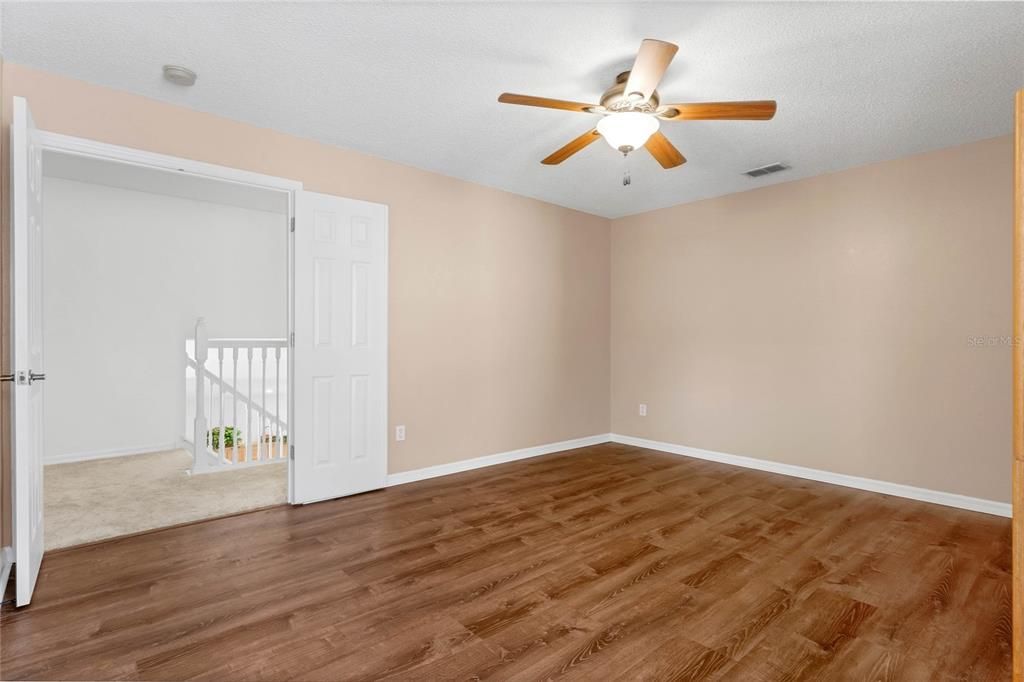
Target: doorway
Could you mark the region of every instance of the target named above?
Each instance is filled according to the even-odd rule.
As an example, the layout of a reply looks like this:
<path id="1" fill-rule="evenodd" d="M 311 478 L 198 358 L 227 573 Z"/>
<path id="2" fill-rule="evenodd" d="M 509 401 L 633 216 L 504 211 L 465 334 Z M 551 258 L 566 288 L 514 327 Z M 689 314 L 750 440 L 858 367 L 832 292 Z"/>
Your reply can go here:
<path id="1" fill-rule="evenodd" d="M 197 382 L 193 442 L 216 467 L 246 467 L 255 448 L 285 457 L 288 475 L 287 502 L 301 504 L 384 488 L 387 479 L 388 209 L 384 205 L 304 191 L 296 181 L 73 137 L 37 129 L 27 100 L 15 96 L 11 124 L 11 181 L 12 373 L 3 379 L 12 382 L 14 575 L 17 606 L 30 603 L 37 579 L 45 580 L 44 501 L 44 387 L 48 380 L 44 351 L 43 263 L 45 222 L 42 183 L 51 152 L 127 164 L 133 177 L 162 172 L 164 194 L 199 180 L 220 180 L 219 190 L 236 196 L 267 189 L 283 193 L 288 200 L 287 283 L 288 332 L 285 340 L 287 381 L 286 413 L 267 414 L 266 408 L 256 442 L 239 435 L 236 414 L 229 423 L 222 409 L 216 422 L 212 406 L 233 392 L 235 403 L 245 405 L 238 390 L 219 386 L 227 380 L 222 356 L 248 339 L 211 336 L 197 320 L 192 339 L 192 362 Z M 219 367 L 214 378 L 207 375 L 212 349 Z M 151 254 L 151 272 L 159 269 L 162 254 Z M 205 392 L 217 383 L 217 400 Z M 117 382 L 117 375 L 107 373 L 102 379 Z M 194 476 L 202 468 L 194 455 Z"/>
<path id="2" fill-rule="evenodd" d="M 288 287 L 289 195 L 281 190 L 236 186 L 218 179 L 194 177 L 117 161 L 53 151 L 43 151 L 43 346 L 48 376 L 43 404 L 45 549 L 49 550 L 287 503 Z"/>

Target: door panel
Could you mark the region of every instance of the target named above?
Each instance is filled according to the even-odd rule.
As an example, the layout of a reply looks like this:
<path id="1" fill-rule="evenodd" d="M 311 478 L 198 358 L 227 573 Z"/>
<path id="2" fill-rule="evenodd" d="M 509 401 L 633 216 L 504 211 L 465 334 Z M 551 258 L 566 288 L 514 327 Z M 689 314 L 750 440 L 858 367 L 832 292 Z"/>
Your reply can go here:
<path id="1" fill-rule="evenodd" d="M 301 503 L 333 498 L 384 487 L 387 471 L 387 206 L 309 192 L 296 193 L 295 270 L 295 412 L 292 428 L 294 449 L 295 502 Z"/>
<path id="2" fill-rule="evenodd" d="M 42 331 L 42 153 L 27 102 L 22 98 L 14 97 L 11 130 L 11 202 L 13 298 L 12 369 L 17 377 L 13 390 L 13 454 L 14 536 L 16 588 L 16 605 L 21 606 L 30 603 L 43 555 L 43 381 L 34 377 L 44 373 Z"/>

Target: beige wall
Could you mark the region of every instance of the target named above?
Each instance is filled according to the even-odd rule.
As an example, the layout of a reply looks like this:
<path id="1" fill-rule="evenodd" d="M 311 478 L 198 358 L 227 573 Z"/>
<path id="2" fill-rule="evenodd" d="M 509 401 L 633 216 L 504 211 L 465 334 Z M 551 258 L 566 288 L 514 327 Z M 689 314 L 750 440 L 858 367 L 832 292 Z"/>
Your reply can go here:
<path id="1" fill-rule="evenodd" d="M 299 180 L 306 189 L 387 204 L 390 208 L 390 423 L 407 425 L 407 441 L 390 443 L 389 470 L 398 472 L 536 445 L 607 432 L 609 420 L 609 224 L 608 220 L 334 147 L 8 63 L 3 66 L 3 135 L 6 139 L 12 96 L 26 96 L 42 129 Z M 8 462 L 8 438 L 3 438 L 3 461 Z M 6 222 L 0 242 L 7 244 Z"/>
<path id="2" fill-rule="evenodd" d="M 612 430 L 617 433 L 1002 501 L 1010 500 L 1010 348 L 994 338 L 1011 334 L 1012 144 L 1009 136 L 615 220 L 612 229 Z M 637 416 L 641 401 L 650 406 L 647 418 Z"/>

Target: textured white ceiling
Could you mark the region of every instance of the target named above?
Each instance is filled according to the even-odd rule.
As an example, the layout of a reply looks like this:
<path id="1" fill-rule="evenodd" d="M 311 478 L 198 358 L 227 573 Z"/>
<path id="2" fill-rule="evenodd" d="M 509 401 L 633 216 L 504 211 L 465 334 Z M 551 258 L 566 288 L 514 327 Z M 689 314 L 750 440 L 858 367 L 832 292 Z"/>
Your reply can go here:
<path id="1" fill-rule="evenodd" d="M 608 217 L 615 217 L 1011 132 L 1012 92 L 1024 85 L 1024 3 L 913 3 L 675 4 L 417 3 L 329 4 L 12 3 L 2 7 L 3 54 L 9 60 L 349 148 Z M 538 160 L 597 122 L 589 115 L 497 104 L 496 96 L 503 91 L 594 102 L 618 72 L 628 68 L 642 38 L 653 37 L 678 43 L 680 50 L 661 88 L 663 102 L 775 98 L 780 105 L 771 122 L 679 122 L 662 127 L 690 162 L 665 172 L 646 152 L 630 155 L 631 187 L 622 187 L 623 158 L 600 141 L 559 166 L 543 167 Z M 162 81 L 162 64 L 183 64 L 199 72 L 199 82 L 189 90 Z M 754 181 L 740 172 L 776 160 L 793 166 L 790 171 Z"/>

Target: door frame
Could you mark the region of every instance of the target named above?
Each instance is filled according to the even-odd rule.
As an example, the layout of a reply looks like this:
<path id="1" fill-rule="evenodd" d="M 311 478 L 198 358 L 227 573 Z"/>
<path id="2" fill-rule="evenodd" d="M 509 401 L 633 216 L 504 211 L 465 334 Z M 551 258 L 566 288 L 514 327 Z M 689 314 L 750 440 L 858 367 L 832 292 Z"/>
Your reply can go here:
<path id="1" fill-rule="evenodd" d="M 294 338 L 294 251 L 295 195 L 304 188 L 302 182 L 189 159 L 151 152 L 38 129 L 38 142 L 44 152 L 48 151 L 95 158 L 190 175 L 223 182 L 246 185 L 271 190 L 285 192 L 288 198 L 287 237 L 287 315 L 288 339 Z M 294 348 L 290 348 L 288 355 L 288 414 L 293 414 L 294 384 Z M 288 475 L 287 502 L 294 505 L 294 459 L 290 455 L 287 467 Z"/>

